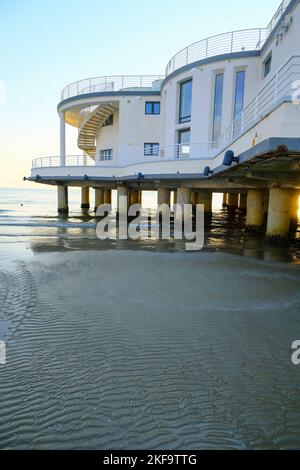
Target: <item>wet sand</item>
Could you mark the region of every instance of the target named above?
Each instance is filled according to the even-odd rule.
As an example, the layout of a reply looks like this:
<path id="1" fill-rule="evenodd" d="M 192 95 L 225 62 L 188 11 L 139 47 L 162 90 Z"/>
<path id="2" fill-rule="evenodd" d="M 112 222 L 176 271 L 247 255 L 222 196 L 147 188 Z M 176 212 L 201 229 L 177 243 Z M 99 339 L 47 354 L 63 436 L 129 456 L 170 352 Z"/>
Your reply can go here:
<path id="1" fill-rule="evenodd" d="M 7 342 L 7 365 L 0 368 L 0 448 L 69 449 L 131 449 L 135 448 L 192 449 L 214 448 L 237 449 L 272 448 L 300 448 L 300 368 L 291 364 L 291 343 L 300 337 L 299 315 L 300 309 L 299 266 L 264 262 L 221 253 L 163 253 L 139 251 L 117 251 L 107 250 L 37 254 L 33 258 L 2 263 L 0 270 L 0 317 L 4 326 L 2 334 Z"/>

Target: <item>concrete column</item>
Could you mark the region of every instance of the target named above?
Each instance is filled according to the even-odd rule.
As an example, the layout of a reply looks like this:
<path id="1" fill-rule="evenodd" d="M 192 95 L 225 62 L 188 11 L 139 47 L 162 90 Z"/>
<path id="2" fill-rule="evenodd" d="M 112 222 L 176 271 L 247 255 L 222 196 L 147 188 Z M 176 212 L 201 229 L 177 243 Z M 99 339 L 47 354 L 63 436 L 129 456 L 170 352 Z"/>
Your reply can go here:
<path id="1" fill-rule="evenodd" d="M 212 193 L 208 192 L 199 192 L 198 195 L 198 204 L 203 204 L 204 206 L 204 210 L 205 214 L 211 214 L 212 212 Z"/>
<path id="2" fill-rule="evenodd" d="M 249 231 L 259 231 L 263 225 L 264 215 L 264 191 L 260 190 L 248 190 L 247 205 L 246 228 Z"/>
<path id="3" fill-rule="evenodd" d="M 128 189 L 126 186 L 120 185 L 118 186 L 117 187 L 117 215 L 123 214 L 127 214 L 128 208 L 128 200 L 127 200 L 125 205 L 123 198 L 124 197 L 128 197 Z"/>
<path id="4" fill-rule="evenodd" d="M 177 202 L 177 190 L 173 191 L 173 204 L 176 204 Z"/>
<path id="5" fill-rule="evenodd" d="M 225 207 L 227 207 L 227 203 L 228 193 L 223 193 L 223 198 L 222 205 L 223 209 Z"/>
<path id="6" fill-rule="evenodd" d="M 82 187 L 81 190 L 81 208 L 84 209 L 88 209 L 90 208 L 89 197 L 89 187 Z"/>
<path id="7" fill-rule="evenodd" d="M 284 239 L 288 237 L 290 225 L 291 217 L 291 210 L 293 203 L 294 191 L 289 189 L 276 188 L 272 188 L 270 191 L 268 214 L 267 229 L 266 238 L 272 241 L 279 241 Z"/>
<path id="8" fill-rule="evenodd" d="M 247 208 L 247 193 L 240 193 L 239 196 L 239 204 L 238 208 L 241 210 L 246 210 Z"/>
<path id="9" fill-rule="evenodd" d="M 66 186 L 57 186 L 58 206 L 58 213 L 61 214 L 68 214 L 69 209 L 68 206 L 68 187 Z"/>
<path id="10" fill-rule="evenodd" d="M 111 190 L 109 189 L 104 189 L 103 192 L 103 203 L 106 204 L 111 204 Z"/>
<path id="11" fill-rule="evenodd" d="M 66 142 L 65 123 L 65 116 L 63 112 L 61 112 L 60 115 L 60 166 L 64 167 L 65 166 L 66 148 Z"/>
<path id="12" fill-rule="evenodd" d="M 183 218 L 184 212 L 184 205 L 186 204 L 190 204 L 190 193 L 191 193 L 190 189 L 186 188 L 177 188 L 176 204 L 181 207 L 181 210 L 182 214 L 180 213 L 181 212 L 176 210 L 175 213 L 175 218 L 178 220 L 180 220 L 181 216 L 182 215 L 182 221 L 184 220 L 184 216 Z"/>
<path id="13" fill-rule="evenodd" d="M 163 188 L 159 188 L 157 192 L 157 205 L 166 204 L 170 206 L 170 190 L 168 189 Z"/>
<path id="14" fill-rule="evenodd" d="M 298 224 L 298 220 L 299 200 L 299 192 L 298 190 L 294 190 L 292 195 L 291 210 L 291 222 L 290 227 L 291 231 L 296 231 Z"/>
<path id="15" fill-rule="evenodd" d="M 103 189 L 97 188 L 95 188 L 95 212 L 96 212 L 98 207 L 104 203 L 104 200 Z"/>
<path id="16" fill-rule="evenodd" d="M 230 209 L 234 209 L 238 208 L 239 193 L 228 193 L 227 202 L 227 207 Z"/>
<path id="17" fill-rule="evenodd" d="M 171 193 L 169 189 L 161 188 L 159 188 L 157 192 L 157 205 L 159 206 L 163 205 L 163 204 L 168 206 L 169 210 L 165 207 L 164 207 L 159 215 L 161 219 L 161 217 L 165 216 L 167 217 L 170 213 L 170 207 L 171 201 L 170 199 Z"/>
<path id="18" fill-rule="evenodd" d="M 131 205 L 135 204 L 139 204 L 139 191 L 137 190 L 132 190 L 131 193 Z"/>
<path id="19" fill-rule="evenodd" d="M 141 206 L 142 204 L 142 190 L 139 190 L 138 193 L 138 202 Z"/>

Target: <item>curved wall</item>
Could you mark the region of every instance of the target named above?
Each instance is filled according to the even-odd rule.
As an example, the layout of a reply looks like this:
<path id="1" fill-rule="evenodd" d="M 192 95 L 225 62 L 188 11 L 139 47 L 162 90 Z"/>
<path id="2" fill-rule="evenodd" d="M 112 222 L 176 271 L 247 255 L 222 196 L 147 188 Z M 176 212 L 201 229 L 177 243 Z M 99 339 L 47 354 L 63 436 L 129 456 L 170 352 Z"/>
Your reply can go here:
<path id="1" fill-rule="evenodd" d="M 222 111 L 221 132 L 225 131 L 231 124 L 234 116 L 235 84 L 236 71 L 245 71 L 244 106 L 255 97 L 259 83 L 260 61 L 260 57 L 243 57 L 224 60 L 219 60 L 198 66 L 174 74 L 170 79 L 166 78 L 162 91 L 162 97 L 164 104 L 164 145 L 173 145 L 178 143 L 178 131 L 187 128 L 191 128 L 191 143 L 203 143 L 212 141 L 215 86 L 215 78 L 217 74 L 224 74 L 223 88 Z M 183 124 L 179 124 L 179 109 L 180 83 L 192 78 L 192 100 L 191 121 Z"/>

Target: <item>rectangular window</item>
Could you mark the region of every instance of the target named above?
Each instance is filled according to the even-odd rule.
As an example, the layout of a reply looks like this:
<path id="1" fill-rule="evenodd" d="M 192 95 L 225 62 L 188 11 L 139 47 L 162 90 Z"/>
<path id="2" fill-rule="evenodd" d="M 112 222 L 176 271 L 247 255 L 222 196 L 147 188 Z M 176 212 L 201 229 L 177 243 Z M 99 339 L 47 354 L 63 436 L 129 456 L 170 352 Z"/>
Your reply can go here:
<path id="1" fill-rule="evenodd" d="M 107 119 L 103 125 L 103 127 L 113 125 L 114 120 L 113 118 L 113 114 L 111 114 Z"/>
<path id="2" fill-rule="evenodd" d="M 234 119 L 238 118 L 240 115 L 243 109 L 244 103 L 244 98 L 245 78 L 245 71 L 239 71 L 236 73 L 235 94 L 234 117 Z"/>
<path id="3" fill-rule="evenodd" d="M 244 99 L 245 77 L 245 71 L 236 71 L 235 90 L 234 115 L 234 119 L 233 128 L 234 138 L 241 134 L 242 126 L 242 113 L 244 105 Z"/>
<path id="4" fill-rule="evenodd" d="M 160 154 L 160 147 L 159 143 L 145 143 L 144 146 L 144 156 L 159 156 Z"/>
<path id="5" fill-rule="evenodd" d="M 179 123 L 185 123 L 191 121 L 192 96 L 192 80 L 187 80 L 189 81 L 182 82 L 180 85 L 180 92 L 179 113 Z"/>
<path id="6" fill-rule="evenodd" d="M 267 58 L 264 63 L 264 78 L 269 74 L 271 70 L 272 60 L 272 54 L 270 54 Z"/>
<path id="7" fill-rule="evenodd" d="M 145 105 L 145 114 L 150 115 L 159 115 L 160 113 L 160 102 L 146 102 Z"/>
<path id="8" fill-rule="evenodd" d="M 222 108 L 223 92 L 223 87 L 224 75 L 222 74 L 217 74 L 215 78 L 215 86 L 214 103 L 213 126 L 213 133 L 212 140 L 215 141 L 218 139 L 221 133 Z"/>
<path id="9" fill-rule="evenodd" d="M 176 155 L 176 158 L 188 158 L 190 153 L 190 129 L 183 129 L 185 130 L 180 130 L 178 133 L 178 143 Z"/>
<path id="10" fill-rule="evenodd" d="M 113 149 L 103 149 L 105 150 L 100 150 L 99 154 L 100 158 L 101 161 L 110 160 L 112 160 L 113 156 Z"/>

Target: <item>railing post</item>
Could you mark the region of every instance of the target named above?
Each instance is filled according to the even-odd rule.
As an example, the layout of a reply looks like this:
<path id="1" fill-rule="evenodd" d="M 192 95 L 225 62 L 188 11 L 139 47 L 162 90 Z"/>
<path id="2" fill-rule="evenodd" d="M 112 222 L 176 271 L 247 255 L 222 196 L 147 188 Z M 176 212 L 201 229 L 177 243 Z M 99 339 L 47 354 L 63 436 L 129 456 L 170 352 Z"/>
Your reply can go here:
<path id="1" fill-rule="evenodd" d="M 189 61 L 188 63 L 189 55 L 189 49 L 187 46 L 186 51 L 186 65 L 188 65 Z"/>
<path id="2" fill-rule="evenodd" d="M 234 32 L 232 32 L 231 35 L 231 54 L 233 51 L 233 44 L 234 36 Z"/>
<path id="3" fill-rule="evenodd" d="M 206 58 L 208 58 L 208 45 L 209 47 L 208 37 L 206 40 Z"/>
<path id="4" fill-rule="evenodd" d="M 66 144 L 65 125 L 65 117 L 64 112 L 61 112 L 60 115 L 60 166 L 64 167 L 65 166 L 66 152 Z"/>

